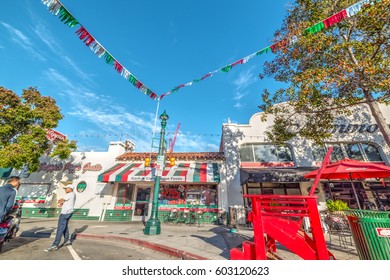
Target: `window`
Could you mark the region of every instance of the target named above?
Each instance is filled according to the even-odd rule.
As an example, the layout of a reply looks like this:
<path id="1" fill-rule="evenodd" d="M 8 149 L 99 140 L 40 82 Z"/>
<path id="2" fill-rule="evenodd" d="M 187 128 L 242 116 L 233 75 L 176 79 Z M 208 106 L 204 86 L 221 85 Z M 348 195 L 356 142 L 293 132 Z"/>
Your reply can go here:
<path id="1" fill-rule="evenodd" d="M 116 205 L 117 206 L 130 206 L 132 203 L 132 197 L 133 193 L 134 185 L 130 184 L 119 184 L 117 193 L 116 198 L 117 196 Z"/>
<path id="2" fill-rule="evenodd" d="M 359 147 L 359 144 L 355 143 L 351 144 L 346 144 L 345 146 L 348 157 L 351 159 L 362 161 L 364 161 L 364 158 L 362 153 Z"/>
<path id="3" fill-rule="evenodd" d="M 176 205 L 181 207 L 200 206 L 209 206 L 213 208 L 217 207 L 218 203 L 217 185 L 168 185 L 162 184 L 160 188 L 159 199 L 159 205 Z"/>
<path id="4" fill-rule="evenodd" d="M 332 146 L 333 150 L 331 155 L 331 159 L 333 162 L 338 161 L 345 158 L 348 158 L 361 161 L 378 162 L 383 162 L 379 149 L 375 145 L 366 143 L 329 143 L 325 146 L 317 145 L 313 145 L 312 152 L 313 157 L 314 161 L 318 162 L 323 161 L 327 150 L 327 146 Z"/>
<path id="5" fill-rule="evenodd" d="M 266 145 L 256 145 L 255 147 L 254 145 L 255 158 L 255 162 L 274 162 L 278 161 L 277 156 L 276 150 L 274 146 Z"/>
<path id="6" fill-rule="evenodd" d="M 240 156 L 241 162 L 293 162 L 292 153 L 290 147 L 286 145 L 278 146 L 270 144 L 248 144 L 240 148 Z"/>
<path id="7" fill-rule="evenodd" d="M 371 144 L 361 144 L 362 147 L 364 152 L 365 153 L 368 160 L 369 161 L 383 161 L 382 159 L 379 151 L 378 148 Z"/>
<path id="8" fill-rule="evenodd" d="M 324 147 L 325 146 L 315 145 L 314 145 L 312 149 L 312 153 L 314 160 L 314 161 L 319 162 L 323 161 L 324 158 L 326 154 Z"/>
<path id="9" fill-rule="evenodd" d="M 50 184 L 28 184 L 24 183 L 22 184 L 21 184 L 18 190 L 16 199 L 22 199 L 26 202 L 44 203 L 46 199 L 50 186 Z"/>
<path id="10" fill-rule="evenodd" d="M 240 150 L 240 155 L 241 161 L 248 162 L 253 162 L 254 160 L 253 150 L 252 146 L 242 146 Z"/>
<path id="11" fill-rule="evenodd" d="M 289 162 L 293 161 L 292 156 L 290 149 L 286 146 L 278 146 L 277 149 L 277 153 L 279 161 L 284 162 Z"/>
<path id="12" fill-rule="evenodd" d="M 346 157 L 343 152 L 340 144 L 334 144 L 333 146 L 333 150 L 331 156 L 331 160 L 334 161 L 338 161 L 344 159 Z"/>

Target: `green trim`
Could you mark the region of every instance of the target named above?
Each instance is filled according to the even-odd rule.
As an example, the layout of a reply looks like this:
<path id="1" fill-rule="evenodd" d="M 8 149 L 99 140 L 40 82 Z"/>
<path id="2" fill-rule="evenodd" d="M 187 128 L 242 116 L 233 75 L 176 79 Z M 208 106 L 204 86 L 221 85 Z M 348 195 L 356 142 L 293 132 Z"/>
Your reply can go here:
<path id="1" fill-rule="evenodd" d="M 116 222 L 131 221 L 132 219 L 132 210 L 106 210 L 105 216 L 104 217 L 104 221 Z"/>

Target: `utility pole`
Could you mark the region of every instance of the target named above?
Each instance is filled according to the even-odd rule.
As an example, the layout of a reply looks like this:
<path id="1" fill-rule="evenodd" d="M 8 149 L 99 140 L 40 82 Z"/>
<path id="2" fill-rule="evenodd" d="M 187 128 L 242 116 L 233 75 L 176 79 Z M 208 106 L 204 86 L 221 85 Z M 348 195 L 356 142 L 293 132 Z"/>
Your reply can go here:
<path id="1" fill-rule="evenodd" d="M 161 224 L 158 218 L 158 204 L 160 185 L 160 177 L 162 176 L 162 172 L 165 166 L 165 159 L 164 142 L 165 128 L 167 124 L 169 117 L 165 111 L 160 115 L 161 123 L 161 133 L 159 145 L 159 150 L 158 154 L 157 161 L 155 176 L 154 190 L 153 195 L 152 210 L 150 219 L 146 223 L 144 230 L 144 235 L 157 235 L 161 233 Z"/>

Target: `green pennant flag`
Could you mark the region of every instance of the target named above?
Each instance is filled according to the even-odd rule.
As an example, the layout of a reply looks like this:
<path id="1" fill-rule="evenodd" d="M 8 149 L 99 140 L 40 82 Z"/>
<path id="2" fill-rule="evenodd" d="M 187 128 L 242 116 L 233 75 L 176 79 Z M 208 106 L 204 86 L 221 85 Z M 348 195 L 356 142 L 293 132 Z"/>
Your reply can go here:
<path id="1" fill-rule="evenodd" d="M 199 79 L 195 79 L 191 82 L 196 83 L 202 80 L 200 77 Z"/>
<path id="2" fill-rule="evenodd" d="M 130 75 L 128 79 L 130 83 L 131 83 L 135 86 L 138 81 L 133 75 Z"/>
<path id="3" fill-rule="evenodd" d="M 70 27 L 73 27 L 78 24 L 78 21 L 62 6 L 61 5 L 59 13 L 60 15 L 59 17 L 62 22 Z"/>
<path id="4" fill-rule="evenodd" d="M 262 55 L 260 54 L 271 52 L 271 48 L 269 47 L 265 47 L 267 48 L 262 49 L 255 54 L 258 55 Z"/>
<path id="5" fill-rule="evenodd" d="M 232 66 L 230 65 L 227 66 L 221 69 L 221 71 L 226 72 L 226 73 L 230 71 L 232 68 Z"/>
<path id="6" fill-rule="evenodd" d="M 114 58 L 107 52 L 105 52 L 104 55 L 105 60 L 107 64 L 112 65 L 114 64 Z"/>
<path id="7" fill-rule="evenodd" d="M 304 30 L 304 35 L 313 34 L 314 34 L 320 31 L 325 28 L 324 22 L 320 22 L 316 24 L 315 25 L 308 28 Z"/>

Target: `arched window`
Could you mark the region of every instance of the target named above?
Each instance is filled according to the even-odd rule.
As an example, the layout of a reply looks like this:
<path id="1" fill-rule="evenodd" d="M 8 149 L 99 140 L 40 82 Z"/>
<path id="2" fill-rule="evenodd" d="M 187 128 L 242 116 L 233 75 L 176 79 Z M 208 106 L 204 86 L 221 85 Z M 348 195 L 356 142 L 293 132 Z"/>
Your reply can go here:
<path id="1" fill-rule="evenodd" d="M 384 161 L 378 148 L 376 145 L 368 143 L 328 143 L 325 145 L 314 145 L 312 148 L 312 154 L 315 162 L 319 162 L 323 161 L 328 147 L 332 145 L 333 149 L 331 156 L 331 161 L 337 161 L 346 158 L 362 161 L 377 162 L 382 162 Z"/>

